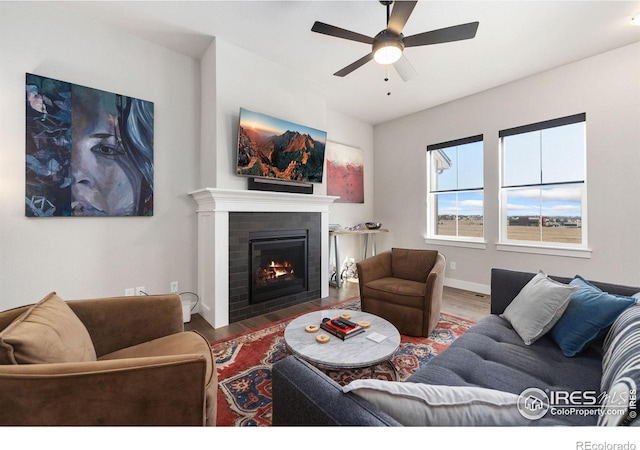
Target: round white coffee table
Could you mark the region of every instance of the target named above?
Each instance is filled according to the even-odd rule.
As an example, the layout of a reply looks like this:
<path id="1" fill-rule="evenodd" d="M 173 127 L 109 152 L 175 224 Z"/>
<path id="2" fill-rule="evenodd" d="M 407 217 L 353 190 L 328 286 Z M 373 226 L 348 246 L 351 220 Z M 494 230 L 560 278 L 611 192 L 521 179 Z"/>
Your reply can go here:
<path id="1" fill-rule="evenodd" d="M 311 312 L 297 318 L 290 322 L 283 333 L 287 347 L 292 353 L 317 366 L 326 369 L 349 369 L 367 367 L 383 362 L 388 362 L 400 343 L 400 332 L 388 321 L 375 315 L 359 311 L 329 309 Z M 371 323 L 370 327 L 358 335 L 342 340 L 321 329 L 314 333 L 310 333 L 305 330 L 306 326 L 314 324 L 319 325 L 324 317 L 332 319 L 344 313 L 350 313 L 352 322 L 367 321 Z M 326 343 L 318 343 L 315 338 L 319 334 L 327 334 L 331 339 Z M 369 339 L 374 333 L 386 337 L 379 342 Z"/>

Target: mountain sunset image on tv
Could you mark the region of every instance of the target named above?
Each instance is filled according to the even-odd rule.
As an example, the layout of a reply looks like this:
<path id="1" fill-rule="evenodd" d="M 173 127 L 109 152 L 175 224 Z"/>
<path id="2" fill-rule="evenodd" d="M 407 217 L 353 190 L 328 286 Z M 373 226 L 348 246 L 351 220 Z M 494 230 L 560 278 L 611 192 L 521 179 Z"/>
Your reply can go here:
<path id="1" fill-rule="evenodd" d="M 237 175 L 271 178 L 292 181 L 321 183 L 323 178 L 326 138 L 326 132 L 241 108 L 239 129 L 236 171 Z"/>

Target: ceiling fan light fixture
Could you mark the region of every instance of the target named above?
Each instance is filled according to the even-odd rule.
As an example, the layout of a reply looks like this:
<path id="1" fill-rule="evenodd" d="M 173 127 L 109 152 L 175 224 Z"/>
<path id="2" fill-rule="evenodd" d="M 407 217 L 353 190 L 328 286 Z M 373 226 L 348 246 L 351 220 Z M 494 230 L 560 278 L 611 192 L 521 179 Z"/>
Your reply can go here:
<path id="1" fill-rule="evenodd" d="M 387 65 L 392 64 L 398 61 L 402 54 L 402 47 L 395 42 L 386 42 L 381 46 L 376 49 L 374 53 L 374 60 L 380 64 Z"/>
<path id="2" fill-rule="evenodd" d="M 374 60 L 380 64 L 387 65 L 392 64 L 398 61 L 402 55 L 404 48 L 401 35 L 399 36 L 389 32 L 388 30 L 384 30 L 375 37 L 372 48 Z"/>

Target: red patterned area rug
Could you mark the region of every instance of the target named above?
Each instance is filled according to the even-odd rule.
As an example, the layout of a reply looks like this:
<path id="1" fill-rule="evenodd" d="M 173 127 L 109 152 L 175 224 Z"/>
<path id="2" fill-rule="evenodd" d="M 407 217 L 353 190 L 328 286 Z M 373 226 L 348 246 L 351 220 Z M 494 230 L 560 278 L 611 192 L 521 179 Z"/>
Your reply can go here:
<path id="1" fill-rule="evenodd" d="M 284 340 L 284 330 L 289 322 L 296 317 L 291 317 L 258 329 L 232 337 L 212 342 L 218 375 L 217 426 L 271 426 L 271 366 L 277 361 L 289 355 Z M 392 358 L 399 380 L 403 381 L 443 350 L 458 337 L 462 335 L 474 322 L 442 313 L 438 324 L 429 338 L 418 338 L 401 335 L 401 345 Z M 393 370 L 388 364 L 380 364 L 372 368 L 335 371 L 324 371 L 340 385 L 344 385 L 355 379 L 362 378 L 394 379 Z M 355 297 L 330 306 L 325 309 L 343 309 L 360 310 L 360 298 Z"/>

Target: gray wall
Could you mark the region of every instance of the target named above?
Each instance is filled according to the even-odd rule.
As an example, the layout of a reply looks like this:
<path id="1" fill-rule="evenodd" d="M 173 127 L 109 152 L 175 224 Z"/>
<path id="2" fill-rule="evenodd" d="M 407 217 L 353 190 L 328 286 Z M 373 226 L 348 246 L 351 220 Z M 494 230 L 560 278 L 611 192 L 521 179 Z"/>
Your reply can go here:
<path id="1" fill-rule="evenodd" d="M 0 310 L 37 301 L 53 290 L 65 299 L 118 295 L 124 295 L 124 288 L 144 286 L 149 293 L 170 292 L 170 281 L 179 281 L 181 291 L 196 290 L 196 224 L 194 202 L 186 193 L 198 188 L 199 119 L 200 94 L 198 61 L 75 15 L 46 2 L 5 2 L 0 4 L 0 83 L 3 95 L 0 104 L 0 258 Z M 153 217 L 114 218 L 24 218 L 25 166 L 25 71 L 77 84 L 135 97 L 154 102 L 155 114 L 155 201 Z"/>
<path id="2" fill-rule="evenodd" d="M 169 292 L 171 281 L 179 281 L 181 291 L 197 291 L 197 235 L 196 204 L 187 193 L 205 187 L 246 189 L 246 179 L 232 175 L 238 112 L 241 106 L 326 130 L 331 140 L 362 148 L 365 153 L 365 204 L 332 206 L 330 222 L 351 225 L 372 219 L 373 210 L 373 127 L 328 108 L 319 87 L 229 43 L 214 41 L 200 61 L 150 43 L 46 2 L 0 2 L 0 85 L 3 93 L 0 107 L 0 310 L 37 301 L 53 290 L 66 299 L 122 295 L 125 288 L 144 286 L 149 293 Z M 66 218 L 38 219 L 24 217 L 25 164 L 24 83 L 27 72 L 153 101 L 155 108 L 155 216 L 148 218 Z M 359 255 L 358 241 L 345 241 L 344 255 Z M 326 194 L 326 185 L 317 185 L 316 194 Z"/>
<path id="3" fill-rule="evenodd" d="M 447 285 L 488 293 L 491 266 L 531 271 L 544 270 L 548 273 L 569 276 L 579 273 L 588 278 L 640 286 L 640 234 L 638 230 L 640 204 L 637 200 L 640 184 L 637 174 L 640 162 L 640 44 L 634 44 L 549 71 L 374 127 L 375 167 L 375 216 L 391 228 L 391 233 L 380 240 L 385 247 L 400 246 L 438 249 L 451 261 L 456 261 L 456 270 L 447 269 Z M 497 250 L 499 217 L 499 130 L 583 112 L 587 115 L 587 195 L 588 241 L 592 252 L 590 259 Z M 426 145 L 484 133 L 485 213 L 485 250 L 426 243 Z"/>

